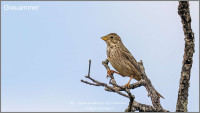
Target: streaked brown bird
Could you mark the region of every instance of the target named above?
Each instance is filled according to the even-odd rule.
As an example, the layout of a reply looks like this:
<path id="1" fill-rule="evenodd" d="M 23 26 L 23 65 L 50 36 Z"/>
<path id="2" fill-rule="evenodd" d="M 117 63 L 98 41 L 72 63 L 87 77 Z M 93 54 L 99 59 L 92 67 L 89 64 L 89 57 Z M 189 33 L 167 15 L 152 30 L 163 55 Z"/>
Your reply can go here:
<path id="1" fill-rule="evenodd" d="M 140 73 L 140 69 L 137 62 L 130 52 L 129 51 L 124 45 L 122 42 L 121 38 L 115 33 L 111 33 L 101 38 L 105 41 L 107 45 L 107 57 L 109 61 L 113 67 L 116 71 L 112 70 L 109 70 L 107 73 L 107 77 L 112 73 L 116 73 L 124 77 L 130 77 L 130 79 L 127 84 L 123 85 L 128 87 L 129 89 L 129 85 L 132 79 L 133 78 L 138 81 L 142 79 L 142 77 Z M 161 98 L 162 96 L 158 93 Z"/>

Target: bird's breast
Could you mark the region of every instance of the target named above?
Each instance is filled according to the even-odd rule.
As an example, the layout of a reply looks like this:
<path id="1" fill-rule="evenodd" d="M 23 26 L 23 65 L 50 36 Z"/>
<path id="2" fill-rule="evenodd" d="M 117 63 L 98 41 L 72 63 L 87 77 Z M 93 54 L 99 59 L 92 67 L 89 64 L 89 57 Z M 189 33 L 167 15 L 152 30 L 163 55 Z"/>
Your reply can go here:
<path id="1" fill-rule="evenodd" d="M 117 71 L 124 76 L 131 76 L 131 69 L 129 65 L 127 65 L 123 58 L 121 52 L 123 52 L 119 50 L 121 50 L 120 48 L 112 47 L 108 47 L 107 50 L 107 56 L 109 61 L 113 67 Z"/>

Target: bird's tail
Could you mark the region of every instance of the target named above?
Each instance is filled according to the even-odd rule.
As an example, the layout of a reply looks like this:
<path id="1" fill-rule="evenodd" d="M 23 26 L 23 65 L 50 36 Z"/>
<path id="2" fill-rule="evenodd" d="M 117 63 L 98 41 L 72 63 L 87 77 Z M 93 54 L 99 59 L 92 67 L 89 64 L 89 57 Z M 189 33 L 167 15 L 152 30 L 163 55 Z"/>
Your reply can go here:
<path id="1" fill-rule="evenodd" d="M 138 81 L 142 79 L 142 77 L 140 76 L 134 76 L 134 80 L 135 79 Z M 164 99 L 165 99 L 160 93 L 156 91 L 156 92 L 158 95 L 160 97 Z"/>
<path id="2" fill-rule="evenodd" d="M 156 92 L 158 95 L 160 97 L 164 99 L 165 99 L 160 93 L 156 91 Z"/>

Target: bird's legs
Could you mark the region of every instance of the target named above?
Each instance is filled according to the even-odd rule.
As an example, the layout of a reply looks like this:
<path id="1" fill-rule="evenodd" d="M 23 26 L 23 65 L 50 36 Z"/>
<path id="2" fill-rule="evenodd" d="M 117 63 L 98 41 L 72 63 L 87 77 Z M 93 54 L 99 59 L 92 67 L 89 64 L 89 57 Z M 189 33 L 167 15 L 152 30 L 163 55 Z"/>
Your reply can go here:
<path id="1" fill-rule="evenodd" d="M 130 88 L 129 85 L 133 77 L 133 75 L 131 75 L 131 77 L 128 83 L 123 86 L 127 86 L 127 88 Z"/>
<path id="2" fill-rule="evenodd" d="M 108 70 L 107 73 L 107 79 L 108 77 L 108 76 L 114 73 L 121 75 L 121 74 L 113 70 Z"/>

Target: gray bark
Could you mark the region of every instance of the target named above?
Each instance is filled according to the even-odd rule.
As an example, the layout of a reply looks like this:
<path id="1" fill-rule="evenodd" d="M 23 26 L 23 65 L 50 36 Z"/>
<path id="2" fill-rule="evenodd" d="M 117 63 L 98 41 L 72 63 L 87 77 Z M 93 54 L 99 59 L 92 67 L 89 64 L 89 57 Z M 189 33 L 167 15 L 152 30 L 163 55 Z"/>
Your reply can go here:
<path id="1" fill-rule="evenodd" d="M 194 33 L 192 32 L 191 25 L 191 20 L 189 6 L 189 1 L 179 1 L 178 12 L 178 13 L 180 16 L 182 21 L 184 34 L 185 36 L 185 46 L 183 60 L 182 64 L 182 68 L 180 82 L 178 94 L 178 96 L 176 108 L 176 112 L 187 112 L 188 96 L 188 91 L 189 91 L 191 71 L 193 60 L 193 54 L 195 50 L 194 49 L 195 44 L 194 41 Z"/>

